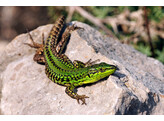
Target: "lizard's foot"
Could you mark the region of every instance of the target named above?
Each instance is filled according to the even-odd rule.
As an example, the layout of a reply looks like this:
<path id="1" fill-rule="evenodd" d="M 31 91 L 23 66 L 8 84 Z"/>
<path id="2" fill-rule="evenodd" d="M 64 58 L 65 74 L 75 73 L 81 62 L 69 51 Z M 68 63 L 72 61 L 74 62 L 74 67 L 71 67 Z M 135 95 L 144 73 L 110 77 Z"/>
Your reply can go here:
<path id="1" fill-rule="evenodd" d="M 91 66 L 97 62 L 101 60 L 99 59 L 98 59 L 94 61 L 93 62 L 90 58 L 85 64 L 85 67 L 90 66 Z"/>
<path id="2" fill-rule="evenodd" d="M 101 60 L 98 59 L 94 61 L 93 62 L 90 58 L 86 63 L 80 62 L 82 61 L 75 60 L 73 61 L 73 65 L 77 68 L 82 68 L 86 67 L 91 66 L 97 62 Z"/>
<path id="3" fill-rule="evenodd" d="M 32 44 L 27 43 L 23 43 L 33 48 L 36 48 L 37 49 L 35 54 L 33 58 L 33 60 L 40 64 L 45 64 L 45 60 L 44 56 L 43 52 L 44 54 L 43 48 L 44 50 L 44 34 L 42 34 L 42 44 L 41 44 L 34 42 L 34 41 L 30 33 L 28 31 L 28 34 L 32 43 Z"/>
<path id="4" fill-rule="evenodd" d="M 73 31 L 79 29 L 85 30 L 84 29 L 84 28 L 76 26 L 74 23 L 73 25 L 69 26 L 68 29 L 69 31 Z"/>
<path id="5" fill-rule="evenodd" d="M 82 106 L 84 103 L 86 106 L 85 98 L 90 98 L 88 96 L 84 95 L 77 95 L 76 99 L 78 103 L 79 104 L 80 104 L 79 100 L 83 101 L 82 102 Z"/>
<path id="6" fill-rule="evenodd" d="M 42 36 L 42 44 L 41 44 L 34 42 L 34 41 L 30 33 L 28 32 L 27 32 L 29 37 L 30 37 L 31 42 L 32 40 L 32 44 L 27 43 L 23 43 L 33 48 L 43 48 L 44 44 L 44 39 L 43 41 L 44 35 L 43 33 Z"/>
<path id="7" fill-rule="evenodd" d="M 74 91 L 75 87 L 73 86 L 68 86 L 65 91 L 69 96 L 77 100 L 78 104 L 80 104 L 80 99 L 82 101 L 82 105 L 85 104 L 86 106 L 85 98 L 90 98 L 88 96 L 84 95 L 79 95 L 75 92 Z"/>

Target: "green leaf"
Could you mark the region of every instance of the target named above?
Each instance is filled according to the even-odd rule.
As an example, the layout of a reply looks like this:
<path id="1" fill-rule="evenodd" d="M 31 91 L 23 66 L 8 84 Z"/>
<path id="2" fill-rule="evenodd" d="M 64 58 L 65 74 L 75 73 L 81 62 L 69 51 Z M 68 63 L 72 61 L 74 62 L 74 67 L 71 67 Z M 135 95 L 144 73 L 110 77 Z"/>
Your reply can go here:
<path id="1" fill-rule="evenodd" d="M 162 50 L 163 51 L 157 50 L 156 49 L 157 59 L 163 63 L 164 63 L 164 46 Z"/>
<path id="2" fill-rule="evenodd" d="M 151 50 L 149 46 L 148 45 L 146 46 L 142 43 L 138 44 L 138 46 L 136 48 L 137 50 L 147 55 L 147 56 L 151 56 Z"/>

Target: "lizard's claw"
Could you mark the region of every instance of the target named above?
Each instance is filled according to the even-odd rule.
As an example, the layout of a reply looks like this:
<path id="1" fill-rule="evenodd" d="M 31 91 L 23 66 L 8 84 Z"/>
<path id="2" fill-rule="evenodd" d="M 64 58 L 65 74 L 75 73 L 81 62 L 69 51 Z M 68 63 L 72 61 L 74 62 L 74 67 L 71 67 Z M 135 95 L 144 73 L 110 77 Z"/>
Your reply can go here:
<path id="1" fill-rule="evenodd" d="M 84 30 L 84 28 L 76 26 L 75 24 L 72 25 L 76 31 L 76 29 L 80 29 Z"/>
<path id="2" fill-rule="evenodd" d="M 93 62 L 90 58 L 85 64 L 85 67 L 90 66 L 91 66 L 97 62 L 101 60 L 99 59 L 98 59 L 94 61 Z"/>
<path id="3" fill-rule="evenodd" d="M 69 31 L 73 31 L 79 29 L 85 30 L 84 29 L 84 28 L 76 26 L 74 23 L 73 25 L 69 26 Z"/>
<path id="4" fill-rule="evenodd" d="M 88 96 L 84 95 L 79 95 L 78 94 L 77 99 L 78 104 L 80 104 L 79 100 L 83 101 L 82 102 L 82 106 L 84 103 L 86 106 L 85 98 L 90 98 Z"/>

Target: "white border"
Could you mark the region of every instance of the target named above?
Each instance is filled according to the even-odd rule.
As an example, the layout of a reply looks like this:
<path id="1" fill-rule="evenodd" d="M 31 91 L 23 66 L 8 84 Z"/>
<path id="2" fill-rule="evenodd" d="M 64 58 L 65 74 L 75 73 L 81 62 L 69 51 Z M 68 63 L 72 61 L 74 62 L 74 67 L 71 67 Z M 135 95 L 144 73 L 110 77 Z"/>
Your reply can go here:
<path id="1" fill-rule="evenodd" d="M 0 0 L 0 6 L 164 6 L 164 0 Z M 92 120 L 94 121 L 94 119 L 100 121 L 117 121 L 115 120 L 124 121 L 129 121 L 134 119 L 138 121 L 140 120 L 147 121 L 145 120 L 154 121 L 159 121 L 163 118 L 164 118 L 163 116 L 122 116 L 81 116 L 40 116 L 18 116 L 14 115 L 16 116 L 0 116 L 0 120 L 5 121 L 7 120 L 8 121 L 14 120 L 19 121 L 43 121 L 41 120 L 50 121 L 58 120 L 71 121 L 81 121 Z"/>
<path id="2" fill-rule="evenodd" d="M 164 6 L 164 0 L 0 0 L 0 6 Z"/>
<path id="3" fill-rule="evenodd" d="M 82 115 L 13 115 L 11 116 L 8 115 L 4 116 L 0 116 L 0 119 L 3 121 L 133 121 L 131 120 L 138 121 L 160 121 L 162 120 L 164 116 L 160 115 L 160 116 L 155 115 L 147 116 L 149 115 L 145 116 L 147 115 L 140 116 L 142 115 L 138 116 L 136 115 L 131 116 L 125 115 L 127 116 L 116 115 L 118 116 L 112 115 L 84 115 L 86 116 Z"/>

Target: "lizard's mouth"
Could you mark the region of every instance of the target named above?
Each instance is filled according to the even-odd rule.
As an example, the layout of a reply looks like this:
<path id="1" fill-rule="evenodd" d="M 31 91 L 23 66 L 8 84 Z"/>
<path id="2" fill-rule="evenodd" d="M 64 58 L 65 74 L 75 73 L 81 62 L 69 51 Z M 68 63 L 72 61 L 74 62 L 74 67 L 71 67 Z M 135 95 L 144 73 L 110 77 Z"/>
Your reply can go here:
<path id="1" fill-rule="evenodd" d="M 111 66 L 110 69 L 116 69 L 116 71 L 118 67 L 114 65 L 109 65 Z"/>
<path id="2" fill-rule="evenodd" d="M 111 65 L 111 69 L 119 70 L 118 66 L 114 65 Z"/>

